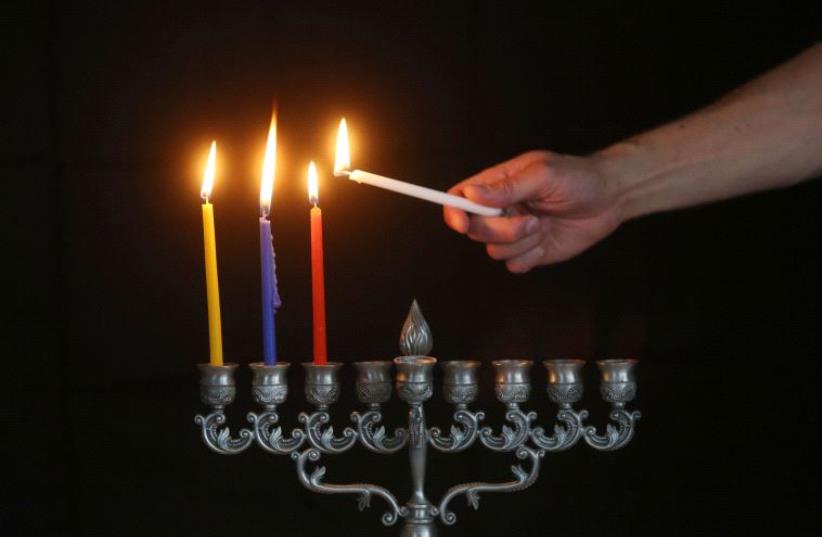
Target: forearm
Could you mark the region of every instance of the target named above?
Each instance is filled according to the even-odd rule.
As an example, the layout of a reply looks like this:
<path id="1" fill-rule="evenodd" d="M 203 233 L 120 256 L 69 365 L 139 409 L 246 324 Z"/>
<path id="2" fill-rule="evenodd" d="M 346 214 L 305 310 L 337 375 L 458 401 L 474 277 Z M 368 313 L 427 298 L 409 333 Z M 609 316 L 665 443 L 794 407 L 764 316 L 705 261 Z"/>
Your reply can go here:
<path id="1" fill-rule="evenodd" d="M 691 206 L 763 190 L 787 186 L 822 173 L 822 44 L 817 44 L 796 58 L 738 89 L 716 103 L 682 119 L 616 144 L 596 154 L 595 158 L 607 178 L 613 182 L 622 218 L 626 220 L 650 213 Z"/>

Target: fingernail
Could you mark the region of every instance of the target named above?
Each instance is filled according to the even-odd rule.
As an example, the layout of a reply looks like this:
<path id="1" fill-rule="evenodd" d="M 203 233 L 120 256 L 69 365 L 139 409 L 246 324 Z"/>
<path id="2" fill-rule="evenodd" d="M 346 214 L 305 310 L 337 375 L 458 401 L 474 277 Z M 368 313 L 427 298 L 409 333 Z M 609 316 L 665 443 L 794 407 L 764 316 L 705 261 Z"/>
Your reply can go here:
<path id="1" fill-rule="evenodd" d="M 474 195 L 483 196 L 489 196 L 490 192 L 489 188 L 485 185 L 478 184 L 476 185 L 467 185 L 464 189 L 467 194 L 469 190 L 473 190 Z"/>
<path id="2" fill-rule="evenodd" d="M 529 217 L 526 222 L 525 229 L 527 234 L 529 235 L 534 233 L 538 230 L 539 226 L 539 220 L 535 217 Z"/>

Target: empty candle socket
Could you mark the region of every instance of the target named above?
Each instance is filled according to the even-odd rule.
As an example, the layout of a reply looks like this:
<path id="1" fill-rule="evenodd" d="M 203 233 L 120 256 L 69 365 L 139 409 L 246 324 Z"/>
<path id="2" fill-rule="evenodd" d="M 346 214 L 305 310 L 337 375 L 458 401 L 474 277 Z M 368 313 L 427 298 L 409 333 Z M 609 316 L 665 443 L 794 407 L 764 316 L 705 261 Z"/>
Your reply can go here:
<path id="1" fill-rule="evenodd" d="M 515 405 L 525 402 L 529 399 L 531 389 L 529 375 L 533 362 L 529 360 L 499 360 L 492 362 L 495 372 L 495 392 L 496 396 L 499 401 L 508 405 Z"/>
<path id="2" fill-rule="evenodd" d="M 475 401 L 479 391 L 477 374 L 481 362 L 473 360 L 455 360 L 451 361 L 440 362 L 441 368 L 443 371 L 443 397 L 445 401 L 451 404 L 456 405 L 460 408 L 464 408 L 469 404 Z"/>
<path id="3" fill-rule="evenodd" d="M 364 361 L 353 363 L 357 371 L 356 384 L 356 391 L 358 400 L 364 404 L 377 407 L 381 404 L 390 400 L 392 392 L 392 382 L 391 371 L 393 366 L 392 362 L 386 361 Z"/>
<path id="4" fill-rule="evenodd" d="M 634 359 L 611 359 L 598 361 L 597 364 L 601 374 L 600 392 L 603 399 L 617 407 L 621 407 L 635 398 L 637 386 L 635 376 L 634 369 L 638 361 Z"/>
<path id="5" fill-rule="evenodd" d="M 582 398 L 584 389 L 581 372 L 586 361 L 579 359 L 560 359 L 556 360 L 547 360 L 543 362 L 544 366 L 547 371 L 547 392 L 550 400 L 563 408 L 569 408 L 574 403 L 578 401 Z"/>

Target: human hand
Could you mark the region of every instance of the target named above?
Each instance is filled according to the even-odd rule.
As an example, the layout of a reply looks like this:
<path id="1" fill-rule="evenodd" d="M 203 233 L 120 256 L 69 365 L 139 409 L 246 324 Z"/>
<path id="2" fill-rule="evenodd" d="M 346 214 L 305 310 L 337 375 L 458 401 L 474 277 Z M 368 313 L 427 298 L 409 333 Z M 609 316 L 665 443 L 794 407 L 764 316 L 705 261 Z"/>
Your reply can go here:
<path id="1" fill-rule="evenodd" d="M 486 243 L 487 254 L 493 259 L 504 261 L 508 270 L 514 273 L 524 273 L 539 265 L 557 263 L 573 257 L 587 249 L 614 231 L 622 221 L 618 206 L 618 190 L 615 180 L 608 178 L 596 157 L 580 157 L 561 155 L 545 151 L 532 151 L 487 169 L 459 183 L 450 189 L 450 193 L 463 196 L 480 204 L 507 209 L 510 216 L 488 217 L 467 214 L 463 211 L 452 207 L 444 207 L 444 218 L 448 226 L 476 241 Z"/>

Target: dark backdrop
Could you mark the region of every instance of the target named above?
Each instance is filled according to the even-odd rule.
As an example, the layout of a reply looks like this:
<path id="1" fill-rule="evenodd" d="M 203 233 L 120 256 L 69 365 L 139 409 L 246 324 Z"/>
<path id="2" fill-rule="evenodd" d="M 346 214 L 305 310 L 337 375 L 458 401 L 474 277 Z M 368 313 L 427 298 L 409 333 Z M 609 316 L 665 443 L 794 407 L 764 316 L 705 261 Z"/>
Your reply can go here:
<path id="1" fill-rule="evenodd" d="M 443 189 L 479 169 L 533 147 L 582 154 L 701 106 L 800 51 L 817 37 L 819 11 L 785 3 L 546 2 L 538 6 L 491 4 L 200 2 L 26 3 L 4 17 L 4 134 L 0 143 L 6 240 L 6 313 L 0 530 L 3 535 L 365 535 L 395 535 L 378 524 L 379 506 L 361 515 L 350 497 L 317 496 L 296 484 L 292 462 L 253 450 L 235 458 L 216 456 L 202 445 L 191 416 L 200 411 L 194 366 L 208 357 L 199 192 L 202 158 L 212 137 L 219 141 L 221 170 L 214 195 L 226 357 L 241 364 L 260 359 L 257 223 L 258 166 L 273 96 L 280 104 L 280 166 L 272 215 L 283 305 L 278 318 L 280 357 L 295 362 L 309 360 L 311 351 L 308 222 L 303 170 L 311 157 L 322 169 L 330 353 L 339 361 L 394 357 L 400 327 L 412 297 L 418 298 L 435 334 L 435 357 L 462 358 L 639 357 L 641 424 L 635 440 L 625 450 L 605 455 L 582 447 L 546 459 L 542 479 L 529 491 L 508 496 L 485 495 L 479 514 L 458 506 L 459 523 L 448 535 L 743 535 L 759 530 L 807 535 L 819 504 L 819 447 L 809 438 L 820 425 L 820 182 L 630 223 L 578 259 L 516 278 L 486 258 L 483 249 L 444 228 L 439 207 L 329 177 L 336 122 L 345 113 L 353 130 L 355 161 L 370 169 Z M 504 478 L 511 460 L 473 450 L 460 457 L 431 456 L 429 487 L 434 498 L 457 479 Z M 407 459 L 350 454 L 328 462 L 330 475 L 342 479 L 375 479 L 407 494 Z M 601 425 L 606 409 L 597 401 L 595 368 L 589 365 L 587 405 Z M 302 404 L 299 367 L 292 374 L 293 398 L 282 412 L 290 424 Z M 541 369 L 535 367 L 535 408 L 549 417 Z M 244 388 L 230 415 L 236 426 L 251 405 Z M 354 408 L 350 374 L 337 419 Z M 482 405 L 497 410 L 486 365 Z M 444 421 L 444 404 L 434 402 L 432 421 Z"/>

